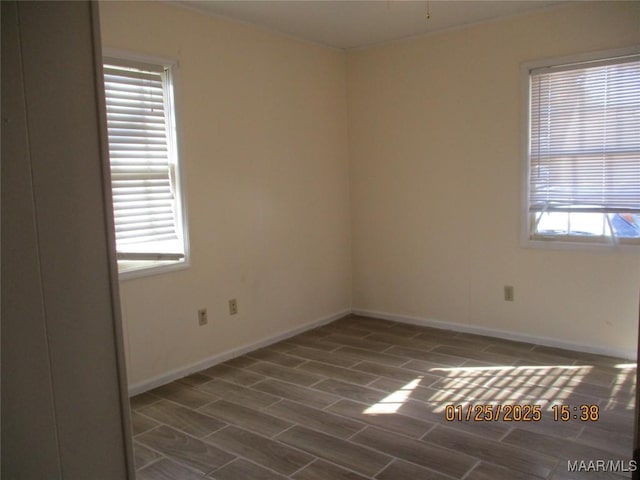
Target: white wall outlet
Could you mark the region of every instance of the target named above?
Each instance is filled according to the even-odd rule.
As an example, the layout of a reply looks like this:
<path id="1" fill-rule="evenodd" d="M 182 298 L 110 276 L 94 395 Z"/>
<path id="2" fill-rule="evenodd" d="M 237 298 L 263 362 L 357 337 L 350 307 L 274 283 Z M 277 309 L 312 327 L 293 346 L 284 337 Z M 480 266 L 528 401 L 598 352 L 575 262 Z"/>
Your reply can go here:
<path id="1" fill-rule="evenodd" d="M 504 286 L 504 300 L 507 301 L 514 301 L 514 287 L 512 286 Z"/>
<path id="2" fill-rule="evenodd" d="M 207 312 L 206 308 L 204 308 L 198 310 L 198 322 L 200 326 L 206 325 L 208 322 Z"/>
<path id="3" fill-rule="evenodd" d="M 238 313 L 238 310 L 237 299 L 230 299 L 229 302 L 229 311 L 230 315 L 234 315 Z"/>

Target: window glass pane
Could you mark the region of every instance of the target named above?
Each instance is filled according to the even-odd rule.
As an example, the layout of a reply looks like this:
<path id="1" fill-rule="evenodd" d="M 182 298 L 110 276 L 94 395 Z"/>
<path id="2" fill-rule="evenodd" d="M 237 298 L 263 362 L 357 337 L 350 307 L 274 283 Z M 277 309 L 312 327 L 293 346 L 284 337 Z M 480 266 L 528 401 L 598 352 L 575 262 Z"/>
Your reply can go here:
<path id="1" fill-rule="evenodd" d="M 104 73 L 109 149 L 117 252 L 121 269 L 157 266 L 165 260 L 184 261 L 185 248 L 182 228 L 180 190 L 177 175 L 177 157 L 176 153 L 170 71 L 162 66 L 138 64 L 110 60 L 104 66 Z"/>
<path id="2" fill-rule="evenodd" d="M 536 69 L 529 72 L 530 100 L 529 106 L 528 209 L 531 220 L 529 238 L 539 235 L 547 239 L 557 238 L 561 240 L 588 239 L 609 244 L 616 243 L 615 239 L 640 239 L 639 217 L 640 206 L 640 56 L 636 54 L 590 62 L 576 63 Z"/>
<path id="3" fill-rule="evenodd" d="M 592 237 L 611 237 L 612 233 L 616 238 L 629 239 L 640 239 L 640 214 L 627 213 L 603 214 L 599 213 L 565 212 L 545 212 L 534 214 L 535 234 L 548 236 L 553 235 Z"/>

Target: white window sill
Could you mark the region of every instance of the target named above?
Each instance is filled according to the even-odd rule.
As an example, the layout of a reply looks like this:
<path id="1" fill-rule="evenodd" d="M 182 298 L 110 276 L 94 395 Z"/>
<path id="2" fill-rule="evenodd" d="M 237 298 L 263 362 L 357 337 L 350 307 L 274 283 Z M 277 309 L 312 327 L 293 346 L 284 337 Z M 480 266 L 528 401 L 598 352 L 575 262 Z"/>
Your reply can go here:
<path id="1" fill-rule="evenodd" d="M 577 239 L 557 238 L 536 238 L 532 239 L 527 237 L 521 240 L 521 247 L 527 248 L 549 250 L 573 251 L 610 252 L 640 253 L 640 244 L 623 240 L 616 243 L 604 243 L 592 240 L 585 239 L 581 240 Z"/>
<path id="2" fill-rule="evenodd" d="M 122 281 L 156 275 L 184 269 L 189 267 L 189 262 L 184 259 L 179 260 L 164 260 L 144 261 L 122 260 L 118 260 L 119 281 Z"/>

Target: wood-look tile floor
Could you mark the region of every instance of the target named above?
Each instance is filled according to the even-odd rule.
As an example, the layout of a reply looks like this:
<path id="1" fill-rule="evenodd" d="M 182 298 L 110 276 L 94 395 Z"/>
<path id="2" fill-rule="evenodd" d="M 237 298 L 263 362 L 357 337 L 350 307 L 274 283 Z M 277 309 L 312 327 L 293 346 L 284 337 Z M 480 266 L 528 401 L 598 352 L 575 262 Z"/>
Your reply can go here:
<path id="1" fill-rule="evenodd" d="M 635 365 L 625 360 L 355 316 L 351 316 L 213 367 L 130 399 L 138 480 L 192 479 L 245 480 L 449 480 L 619 479 L 631 476 L 623 472 L 568 472 L 568 461 L 611 460 L 621 471 L 631 459 L 634 416 Z M 468 409 L 486 407 L 495 415 L 499 404 L 503 409 L 498 420 L 484 421 L 466 420 Z M 553 407 L 568 406 L 568 421 L 554 420 Z M 593 420 L 581 421 L 579 405 L 592 405 Z M 540 405 L 540 421 L 533 421 L 534 416 L 523 406 Z M 504 421 L 505 406 L 513 406 L 512 421 Z M 446 414 L 463 417 L 447 421 Z M 530 421 L 518 420 L 523 413 Z"/>

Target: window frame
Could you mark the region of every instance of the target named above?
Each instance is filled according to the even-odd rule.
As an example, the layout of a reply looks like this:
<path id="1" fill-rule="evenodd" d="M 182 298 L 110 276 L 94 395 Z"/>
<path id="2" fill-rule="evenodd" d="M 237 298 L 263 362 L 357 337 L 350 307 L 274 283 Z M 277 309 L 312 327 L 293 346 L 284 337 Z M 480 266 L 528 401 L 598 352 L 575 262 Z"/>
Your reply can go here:
<path id="1" fill-rule="evenodd" d="M 179 88 L 179 63 L 177 59 L 155 55 L 142 54 L 123 50 L 108 48 L 103 48 L 102 55 L 102 66 L 110 62 L 122 65 L 134 66 L 144 64 L 169 69 L 170 73 L 170 87 L 168 91 L 170 112 L 168 112 L 169 129 L 172 136 L 166 140 L 175 160 L 173 171 L 176 192 L 175 196 L 176 210 L 176 227 L 180 230 L 179 235 L 182 239 L 184 254 L 183 258 L 176 260 L 133 260 L 117 259 L 119 280 L 127 280 L 161 274 L 184 269 L 190 267 L 190 249 L 186 195 L 186 188 L 180 137 L 181 137 L 178 94 Z M 110 143 L 107 135 L 107 148 Z"/>
<path id="2" fill-rule="evenodd" d="M 547 67 L 555 67 L 582 63 L 599 61 L 640 54 L 640 44 L 629 47 L 564 56 L 521 63 L 521 123 L 522 127 L 521 144 L 522 173 L 521 182 L 520 243 L 522 247 L 529 248 L 561 250 L 612 251 L 624 251 L 637 253 L 640 248 L 640 242 L 632 243 L 626 241 L 618 242 L 613 239 L 606 243 L 598 239 L 580 237 L 572 235 L 558 235 L 541 238 L 534 238 L 531 229 L 532 224 L 529 204 L 530 194 L 530 129 L 531 125 L 530 108 L 530 79 L 531 71 Z"/>

